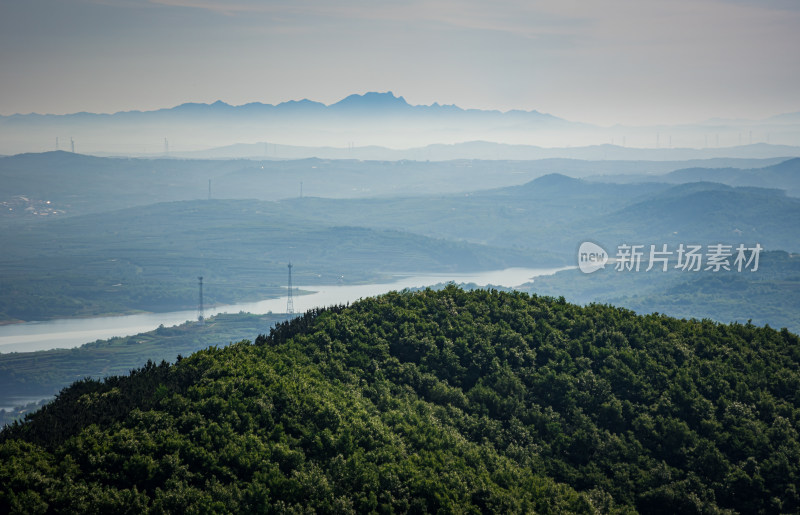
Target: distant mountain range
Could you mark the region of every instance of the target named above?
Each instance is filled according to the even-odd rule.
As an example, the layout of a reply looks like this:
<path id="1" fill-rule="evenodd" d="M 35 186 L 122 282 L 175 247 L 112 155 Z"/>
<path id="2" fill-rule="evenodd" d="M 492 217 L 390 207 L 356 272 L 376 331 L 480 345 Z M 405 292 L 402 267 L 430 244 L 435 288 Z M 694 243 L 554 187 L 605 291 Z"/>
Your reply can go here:
<path id="1" fill-rule="evenodd" d="M 482 141 L 471 141 L 455 144 L 435 144 L 405 149 L 395 149 L 379 146 L 352 147 L 347 148 L 282 145 L 265 142 L 246 144 L 237 144 L 197 151 L 173 152 L 170 157 L 201 159 L 301 159 L 314 157 L 322 159 L 351 159 L 389 161 L 402 160 L 429 161 L 442 161 L 458 159 L 509 160 L 576 159 L 598 161 L 612 160 L 627 161 L 678 161 L 723 158 L 746 159 L 783 159 L 800 156 L 800 147 L 762 143 L 721 148 L 638 148 L 607 144 L 572 147 L 547 148 L 533 145 L 514 145 Z"/>
<path id="2" fill-rule="evenodd" d="M 362 161 L 351 159 L 242 160 L 238 159 L 159 159 L 98 157 L 59 151 L 0 157 L 0 225 L 13 221 L 77 215 L 163 202 L 212 198 L 279 200 L 298 196 L 336 198 L 398 197 L 462 194 L 471 192 L 520 185 L 538 177 L 558 171 L 567 175 L 611 182 L 609 174 L 621 174 L 612 182 L 690 182 L 698 180 L 715 181 L 714 177 L 671 175 L 675 170 L 696 169 L 711 174 L 719 168 L 759 180 L 758 170 L 779 163 L 774 159 L 736 159 L 726 158 L 684 161 L 642 161 L 555 159 L 531 161 L 478 160 L 426 161 Z M 800 159 L 795 159 L 774 169 L 787 170 L 779 176 L 765 175 L 763 185 L 797 191 L 800 185 L 791 169 Z M 586 182 L 587 194 L 597 193 L 600 186 Z M 729 183 L 722 176 L 717 182 Z M 360 224 L 356 219 L 348 223 Z"/>
<path id="3" fill-rule="evenodd" d="M 391 92 L 382 93 L 370 92 L 363 95 L 353 94 L 333 104 L 328 105 L 307 99 L 287 101 L 276 105 L 256 102 L 236 106 L 220 101 L 211 104 L 197 103 L 186 103 L 170 108 L 151 111 L 126 111 L 109 114 L 100 114 L 84 112 L 63 115 L 17 114 L 0 117 L 8 119 L 51 119 L 124 118 L 132 120 L 146 116 L 163 118 L 176 117 L 185 115 L 216 116 L 221 115 L 239 117 L 270 115 L 278 113 L 295 115 L 299 114 L 354 117 L 359 116 L 369 118 L 380 117 L 388 114 L 448 116 L 452 117 L 479 116 L 488 119 L 502 117 L 534 122 L 543 121 L 569 124 L 573 123 L 551 115 L 533 111 L 514 110 L 506 112 L 491 110 L 463 109 L 454 105 L 411 105 L 401 96 L 396 96 Z"/>
<path id="4" fill-rule="evenodd" d="M 304 217 L 339 225 L 362 225 L 375 229 L 403 230 L 431 237 L 479 243 L 495 247 L 509 246 L 509 241 L 518 248 L 528 248 L 533 252 L 547 250 L 572 260 L 580 241 L 592 241 L 612 250 L 622 243 L 643 244 L 718 243 L 751 245 L 757 242 L 767 249 L 781 249 L 793 252 L 800 252 L 800 198 L 789 196 L 782 189 L 744 186 L 737 187 L 688 179 L 686 183 L 645 182 L 626 184 L 595 182 L 554 173 L 539 177 L 524 184 L 466 194 L 419 197 L 348 199 L 294 198 L 281 201 L 282 209 L 291 214 L 292 220 Z"/>
<path id="5" fill-rule="evenodd" d="M 727 166 L 711 167 L 707 166 L 682 168 L 669 173 L 660 175 L 644 174 L 623 174 L 599 176 L 591 179 L 598 180 L 620 182 L 634 182 L 655 181 L 663 183 L 681 184 L 689 182 L 703 181 L 724 184 L 730 186 L 751 186 L 769 188 L 783 189 L 791 196 L 800 197 L 800 157 L 765 166 L 756 166 L 749 168 Z"/>
<path id="6" fill-rule="evenodd" d="M 688 159 L 718 157 L 764 158 L 800 156 L 800 113 L 790 113 L 758 121 L 736 120 L 711 120 L 693 125 L 640 127 L 604 127 L 567 120 L 537 111 L 464 109 L 454 105 L 411 105 L 400 95 L 373 92 L 351 96 L 329 105 L 305 99 L 273 105 L 255 102 L 237 106 L 218 101 L 211 104 L 187 103 L 166 109 L 98 114 L 85 112 L 63 115 L 21 114 L 0 117 L 0 155 L 61 149 L 101 155 L 263 158 L 350 157 L 361 159 L 433 159 L 473 158 L 490 159 L 537 159 L 551 157 L 569 157 L 585 159 Z"/>

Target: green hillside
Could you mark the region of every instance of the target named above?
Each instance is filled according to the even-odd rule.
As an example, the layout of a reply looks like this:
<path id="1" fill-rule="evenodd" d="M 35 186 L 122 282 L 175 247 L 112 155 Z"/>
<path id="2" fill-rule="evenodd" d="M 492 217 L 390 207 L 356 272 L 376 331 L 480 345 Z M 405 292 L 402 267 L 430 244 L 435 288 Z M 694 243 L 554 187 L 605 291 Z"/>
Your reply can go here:
<path id="1" fill-rule="evenodd" d="M 22 224 L 0 229 L 0 240 L 8 244 L 0 258 L 0 322 L 123 313 L 135 311 L 169 311 L 196 307 L 196 276 L 204 276 L 207 303 L 229 304 L 281 296 L 285 291 L 287 262 L 295 263 L 296 285 L 354 283 L 389 279 L 392 272 L 447 272 L 501 269 L 509 266 L 556 265 L 564 263 L 547 252 L 526 252 L 433 238 L 394 230 L 379 230 L 298 219 L 282 211 L 276 203 L 251 200 L 209 200 L 166 203 L 52 220 L 46 223 Z"/>
<path id="2" fill-rule="evenodd" d="M 603 270 L 587 275 L 576 269 L 566 270 L 550 276 L 539 277 L 520 289 L 529 293 L 564 296 L 568 301 L 583 304 L 595 302 L 624 306 L 640 313 L 657 312 L 681 318 L 708 318 L 723 323 L 752 321 L 756 325 L 769 325 L 776 328 L 785 328 L 800 334 L 800 255 L 778 251 L 762 252 L 757 272 L 730 270 L 689 272 L 675 269 L 676 260 L 671 261 L 667 273 L 656 268 L 648 272 L 617 271 L 610 265 Z"/>
<path id="3" fill-rule="evenodd" d="M 786 196 L 782 190 L 751 187 L 734 187 L 712 183 L 691 183 L 672 186 L 658 183 L 624 184 L 601 183 L 551 173 L 522 185 L 466 194 L 384 199 L 286 199 L 278 204 L 297 218 L 314 219 L 338 224 L 407 231 L 437 238 L 455 239 L 495 246 L 546 251 L 573 259 L 579 242 L 589 240 L 610 246 L 633 241 L 650 244 L 692 242 L 758 243 L 770 250 L 799 251 L 800 231 L 796 221 L 800 215 L 800 199 Z"/>
<path id="4" fill-rule="evenodd" d="M 639 316 L 630 311 L 603 305 L 575 306 L 558 299 L 482 290 L 467 292 L 451 286 L 443 290 L 395 293 L 307 314 L 279 325 L 268 335 L 222 348 L 210 347 L 172 365 L 151 363 L 127 376 L 77 382 L 39 412 L 0 433 L 0 511 L 21 512 L 368 512 L 508 512 L 783 513 L 800 510 L 797 486 L 800 475 L 800 338 L 792 333 L 749 325 L 722 325 L 706 321 L 683 321 L 659 315 Z"/>
<path id="5" fill-rule="evenodd" d="M 150 360 L 157 361 L 174 361 L 179 354 L 185 356 L 211 345 L 235 342 L 266 330 L 277 322 L 284 321 L 288 315 L 284 314 L 257 315 L 246 313 L 229 314 L 223 313 L 205 319 L 203 325 L 193 321 L 170 327 L 161 326 L 154 330 L 130 336 L 113 338 L 87 343 L 77 348 L 45 350 L 41 351 L 0 353 L 0 406 L 14 406 L 20 404 L 19 399 L 48 398 L 75 381 L 89 377 L 99 379 L 112 375 L 124 374 Z M 19 412 L 30 408 L 26 406 L 7 413 L 0 412 L 0 426 L 7 420 L 13 420 Z"/>

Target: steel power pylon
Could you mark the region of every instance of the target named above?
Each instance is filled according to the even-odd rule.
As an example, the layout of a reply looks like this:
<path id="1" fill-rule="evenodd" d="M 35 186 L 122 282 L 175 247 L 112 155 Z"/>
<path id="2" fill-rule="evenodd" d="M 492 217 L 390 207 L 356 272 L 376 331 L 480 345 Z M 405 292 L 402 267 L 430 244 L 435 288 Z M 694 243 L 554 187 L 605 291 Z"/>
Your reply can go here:
<path id="1" fill-rule="evenodd" d="M 287 314 L 293 314 L 294 312 L 292 286 L 292 268 L 293 266 L 290 262 L 288 265 L 288 285 L 287 302 L 287 306 L 286 310 Z"/>
<path id="2" fill-rule="evenodd" d="M 203 277 L 199 275 L 198 279 L 199 283 L 199 295 L 198 306 L 197 319 L 199 323 L 204 323 L 204 314 L 203 291 Z"/>

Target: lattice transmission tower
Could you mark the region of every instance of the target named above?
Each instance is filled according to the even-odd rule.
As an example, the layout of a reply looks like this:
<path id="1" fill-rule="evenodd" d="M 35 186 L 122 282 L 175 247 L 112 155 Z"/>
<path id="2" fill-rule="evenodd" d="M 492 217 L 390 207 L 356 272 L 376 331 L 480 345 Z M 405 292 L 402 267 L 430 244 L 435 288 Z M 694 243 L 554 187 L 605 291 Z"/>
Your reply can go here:
<path id="1" fill-rule="evenodd" d="M 197 315 L 197 321 L 200 323 L 204 323 L 204 313 L 203 290 L 203 277 L 199 275 L 198 279 L 199 285 L 199 293 Z"/>
<path id="2" fill-rule="evenodd" d="M 287 302 L 287 306 L 286 310 L 287 314 L 294 314 L 293 298 L 292 275 L 292 270 L 293 264 L 292 266 L 291 261 L 288 265 L 288 285 Z"/>

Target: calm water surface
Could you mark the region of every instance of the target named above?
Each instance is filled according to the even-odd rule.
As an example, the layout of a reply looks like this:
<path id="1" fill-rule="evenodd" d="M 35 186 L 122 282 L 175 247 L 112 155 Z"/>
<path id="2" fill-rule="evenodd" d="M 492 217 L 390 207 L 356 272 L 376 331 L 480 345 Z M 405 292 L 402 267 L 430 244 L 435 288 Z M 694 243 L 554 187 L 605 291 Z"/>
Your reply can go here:
<path id="1" fill-rule="evenodd" d="M 196 310 L 161 313 L 148 313 L 123 316 L 65 319 L 0 326 L 0 353 L 29 351 L 77 347 L 85 343 L 117 336 L 122 337 L 153 330 L 162 324 L 167 327 L 183 323 L 196 318 Z M 549 275 L 569 267 L 555 268 L 514 268 L 476 273 L 456 274 L 422 274 L 398 276 L 394 282 L 358 285 L 295 285 L 295 288 L 315 292 L 307 295 L 295 295 L 293 300 L 295 312 L 302 312 L 312 308 L 353 302 L 359 299 L 405 288 L 422 287 L 450 281 L 458 283 L 474 283 L 480 286 L 490 285 L 512 287 L 528 282 L 536 276 Z M 206 316 L 222 313 L 250 312 L 255 314 L 280 313 L 286 311 L 286 297 L 222 306 L 205 311 Z"/>

